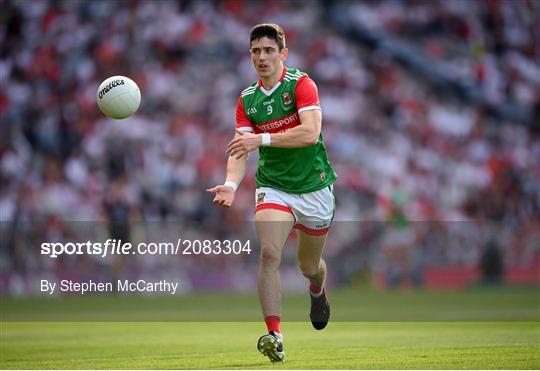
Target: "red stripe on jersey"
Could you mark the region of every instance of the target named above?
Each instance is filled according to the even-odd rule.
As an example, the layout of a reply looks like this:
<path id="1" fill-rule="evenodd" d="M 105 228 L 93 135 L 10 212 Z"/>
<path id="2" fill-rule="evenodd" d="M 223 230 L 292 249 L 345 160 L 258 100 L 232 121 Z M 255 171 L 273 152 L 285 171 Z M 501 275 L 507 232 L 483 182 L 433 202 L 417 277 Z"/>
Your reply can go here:
<path id="1" fill-rule="evenodd" d="M 258 124 L 255 125 L 255 133 L 274 133 L 283 132 L 293 127 L 300 125 L 299 114 L 296 112 L 276 120 Z"/>

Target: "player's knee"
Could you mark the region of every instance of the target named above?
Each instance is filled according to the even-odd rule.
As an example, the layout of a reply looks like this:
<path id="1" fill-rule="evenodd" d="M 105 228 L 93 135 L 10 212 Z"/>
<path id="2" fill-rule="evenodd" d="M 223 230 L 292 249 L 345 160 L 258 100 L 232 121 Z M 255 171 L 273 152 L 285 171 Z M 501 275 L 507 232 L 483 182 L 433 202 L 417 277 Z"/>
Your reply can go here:
<path id="1" fill-rule="evenodd" d="M 318 275 L 319 271 L 319 267 L 312 264 L 304 264 L 300 263 L 300 269 L 302 273 L 306 278 L 310 279 L 314 278 Z"/>
<path id="2" fill-rule="evenodd" d="M 279 250 L 276 248 L 272 246 L 267 246 L 263 245 L 261 247 L 260 260 L 262 265 L 265 266 L 279 266 L 281 258 L 281 254 Z"/>

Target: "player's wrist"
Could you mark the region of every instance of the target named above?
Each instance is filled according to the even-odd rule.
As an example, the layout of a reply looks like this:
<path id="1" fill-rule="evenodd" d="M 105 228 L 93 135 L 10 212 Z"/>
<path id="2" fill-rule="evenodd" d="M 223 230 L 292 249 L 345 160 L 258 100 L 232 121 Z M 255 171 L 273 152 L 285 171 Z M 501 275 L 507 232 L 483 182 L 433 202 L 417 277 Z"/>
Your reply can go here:
<path id="1" fill-rule="evenodd" d="M 261 146 L 270 146 L 271 144 L 271 134 L 269 133 L 264 133 L 260 135 L 261 139 Z"/>
<path id="2" fill-rule="evenodd" d="M 232 188 L 235 193 L 238 188 L 238 183 L 234 181 L 230 180 L 228 180 L 222 185 L 227 186 Z"/>

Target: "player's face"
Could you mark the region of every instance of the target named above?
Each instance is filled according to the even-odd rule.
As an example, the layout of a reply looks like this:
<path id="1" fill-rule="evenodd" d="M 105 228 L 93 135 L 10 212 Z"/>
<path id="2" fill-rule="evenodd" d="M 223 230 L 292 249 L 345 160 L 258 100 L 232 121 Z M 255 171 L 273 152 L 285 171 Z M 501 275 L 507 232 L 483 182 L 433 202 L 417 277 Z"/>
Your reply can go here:
<path id="1" fill-rule="evenodd" d="M 261 78 L 265 78 L 277 75 L 281 76 L 284 61 L 286 60 L 288 51 L 285 47 L 280 52 L 277 44 L 274 40 L 264 37 L 251 42 L 250 55 L 255 68 Z"/>

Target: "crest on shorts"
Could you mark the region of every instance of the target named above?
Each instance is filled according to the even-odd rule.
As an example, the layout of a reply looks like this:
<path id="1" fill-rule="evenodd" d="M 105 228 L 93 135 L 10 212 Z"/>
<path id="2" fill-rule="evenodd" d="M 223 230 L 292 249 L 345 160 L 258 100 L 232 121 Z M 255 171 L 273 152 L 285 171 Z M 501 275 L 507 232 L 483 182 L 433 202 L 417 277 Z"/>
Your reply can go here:
<path id="1" fill-rule="evenodd" d="M 288 105 L 292 103 L 291 97 L 290 96 L 288 92 L 284 92 L 282 95 L 283 103 L 286 105 Z"/>
<path id="2" fill-rule="evenodd" d="M 326 180 L 327 176 L 326 172 L 322 172 L 320 175 L 321 181 L 325 182 L 324 181 Z"/>
<path id="3" fill-rule="evenodd" d="M 263 202 L 264 202 L 265 194 L 266 193 L 259 193 L 257 196 L 257 198 L 256 203 L 259 204 Z"/>

